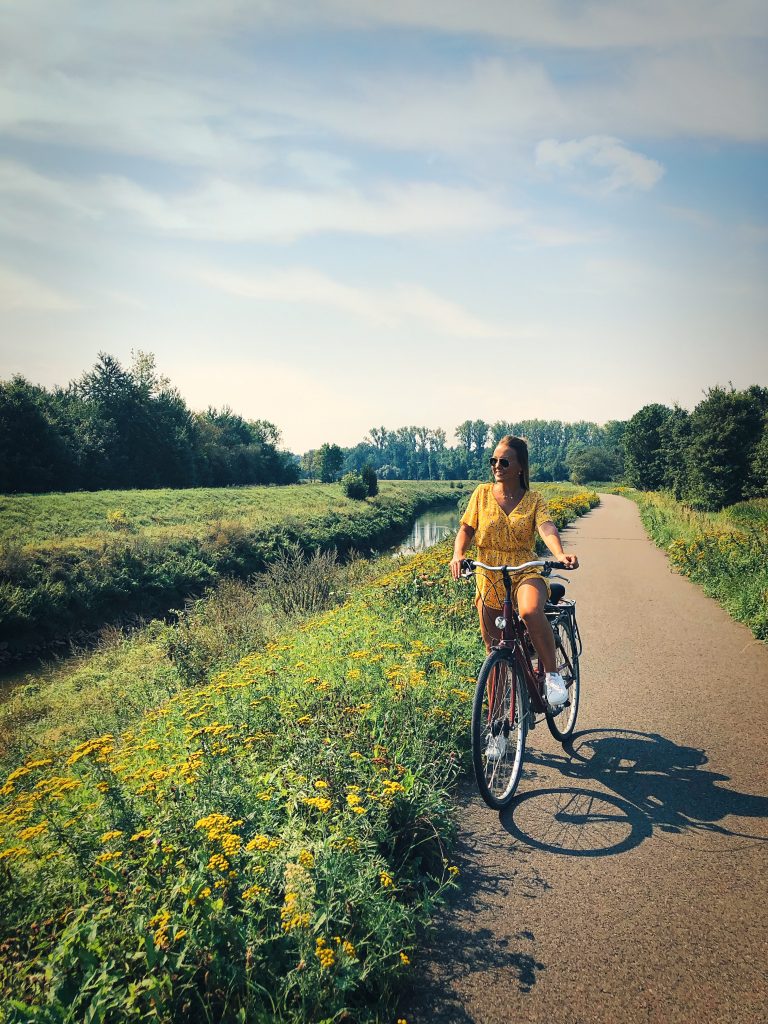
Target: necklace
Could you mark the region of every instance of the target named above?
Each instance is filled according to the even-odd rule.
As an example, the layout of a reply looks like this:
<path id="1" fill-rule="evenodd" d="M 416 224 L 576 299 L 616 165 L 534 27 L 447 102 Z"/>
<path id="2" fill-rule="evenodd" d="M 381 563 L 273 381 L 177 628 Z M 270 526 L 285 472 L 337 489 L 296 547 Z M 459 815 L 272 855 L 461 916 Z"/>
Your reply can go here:
<path id="1" fill-rule="evenodd" d="M 509 500 L 514 500 L 518 498 L 518 493 L 510 494 L 506 493 L 502 486 L 502 494 L 504 499 Z"/>

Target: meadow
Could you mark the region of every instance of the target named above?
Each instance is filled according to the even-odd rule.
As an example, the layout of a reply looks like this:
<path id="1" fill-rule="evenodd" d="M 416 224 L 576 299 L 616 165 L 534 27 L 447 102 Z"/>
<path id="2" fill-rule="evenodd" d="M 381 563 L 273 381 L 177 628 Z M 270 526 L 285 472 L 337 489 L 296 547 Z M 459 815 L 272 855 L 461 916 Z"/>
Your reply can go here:
<path id="1" fill-rule="evenodd" d="M 111 730 L 108 707 L 98 730 L 77 741 L 56 735 L 49 717 L 40 730 L 28 722 L 29 754 L 9 768 L 0 792 L 0 897 L 5 913 L 0 991 L 8 1021 L 273 1021 L 390 1020 L 393 997 L 408 972 L 435 904 L 459 881 L 451 856 L 454 829 L 450 787 L 466 766 L 470 696 L 481 651 L 468 585 L 454 584 L 447 572 L 448 542 L 351 587 L 343 602 L 311 616 L 295 615 L 293 627 L 193 686 L 187 679 L 164 693 L 146 687 L 136 661 L 124 678 L 132 719 Z M 556 514 L 573 518 L 597 503 L 597 496 L 572 490 Z"/>
<path id="2" fill-rule="evenodd" d="M 180 489 L 128 490 L 9 495 L 0 496 L 0 544 L 63 545 L 75 540 L 84 546 L 98 546 L 125 535 L 156 541 L 171 538 L 204 538 L 216 525 L 223 529 L 231 523 L 248 530 L 265 529 L 291 519 L 316 520 L 331 514 L 353 517 L 360 513 L 360 502 L 346 498 L 338 484 L 303 483 L 294 485 Z M 409 498 L 418 500 L 433 492 L 448 501 L 457 490 L 474 487 L 469 481 L 379 481 L 379 494 L 382 502 Z"/>
<path id="3" fill-rule="evenodd" d="M 637 502 L 643 524 L 653 541 L 666 552 L 673 568 L 687 576 L 724 607 L 733 618 L 747 625 L 758 639 L 768 641 L 768 499 L 759 498 L 731 505 L 716 513 L 698 512 L 677 501 L 668 492 L 642 492 L 617 486 L 613 491 L 630 497 Z"/>
<path id="4" fill-rule="evenodd" d="M 381 549 L 402 537 L 415 517 L 428 507 L 456 500 L 465 484 L 426 482 L 383 482 L 379 495 L 360 502 L 346 498 L 339 485 L 306 485 L 166 491 L 130 491 L 8 496 L 1 500 L 0 519 L 5 540 L 0 546 L 0 644 L 13 653 L 35 651 L 66 642 L 71 636 L 132 617 L 153 618 L 181 605 L 188 596 L 199 594 L 225 577 L 244 578 L 264 568 L 280 550 L 297 543 L 305 550 L 334 548 L 341 553 Z"/>

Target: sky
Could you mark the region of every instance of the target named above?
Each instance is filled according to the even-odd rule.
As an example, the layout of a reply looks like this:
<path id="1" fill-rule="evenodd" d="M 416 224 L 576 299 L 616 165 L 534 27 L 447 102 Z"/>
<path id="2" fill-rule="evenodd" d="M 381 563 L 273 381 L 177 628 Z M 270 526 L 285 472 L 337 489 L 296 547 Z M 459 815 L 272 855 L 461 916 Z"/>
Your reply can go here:
<path id="1" fill-rule="evenodd" d="M 65 384 L 91 367 L 102 350 L 129 364 L 134 350 L 150 352 L 193 409 L 227 405 L 245 417 L 273 420 L 290 450 L 360 442 L 372 426 L 426 425 L 452 431 L 465 419 L 626 419 L 649 401 L 693 407 L 714 384 L 768 385 L 768 59 L 768 6 L 761 0 L 536 0 L 164 0 L 26 0 L 0 5 L 0 380 L 18 374 L 47 387 Z"/>

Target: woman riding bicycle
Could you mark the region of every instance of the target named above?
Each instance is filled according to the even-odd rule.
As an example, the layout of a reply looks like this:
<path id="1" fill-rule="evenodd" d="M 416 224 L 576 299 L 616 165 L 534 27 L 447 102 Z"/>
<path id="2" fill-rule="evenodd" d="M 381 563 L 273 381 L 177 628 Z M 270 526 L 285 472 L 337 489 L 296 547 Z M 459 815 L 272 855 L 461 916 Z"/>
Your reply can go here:
<path id="1" fill-rule="evenodd" d="M 459 580 L 462 560 L 471 542 L 475 540 L 479 560 L 494 565 L 523 563 L 535 559 L 535 533 L 536 529 L 555 558 L 573 569 L 578 567 L 578 556 L 564 553 L 557 528 L 552 521 L 542 494 L 530 490 L 528 448 L 525 440 L 508 434 L 500 439 L 490 460 L 495 482 L 479 485 L 471 496 L 456 537 L 453 556 L 450 565 L 453 578 Z M 529 569 L 514 576 L 512 596 L 545 671 L 546 698 L 551 706 L 558 706 L 567 700 L 566 684 L 556 669 L 556 654 L 554 637 L 544 609 L 550 593 L 548 584 L 538 569 Z M 490 574 L 482 576 L 478 573 L 476 599 L 481 631 L 487 652 L 501 635 L 494 622 L 502 610 L 498 581 Z"/>

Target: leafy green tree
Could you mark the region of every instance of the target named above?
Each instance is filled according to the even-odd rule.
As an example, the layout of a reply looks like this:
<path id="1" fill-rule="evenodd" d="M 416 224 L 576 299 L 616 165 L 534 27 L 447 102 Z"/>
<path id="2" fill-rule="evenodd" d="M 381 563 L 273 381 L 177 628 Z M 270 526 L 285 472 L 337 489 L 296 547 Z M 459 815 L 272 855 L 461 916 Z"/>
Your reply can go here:
<path id="1" fill-rule="evenodd" d="M 338 477 L 344 461 L 344 453 L 339 445 L 326 443 L 321 446 L 319 453 L 319 464 L 320 478 L 323 483 L 327 483 L 334 482 Z"/>
<path id="2" fill-rule="evenodd" d="M 690 413 L 678 406 L 674 406 L 659 428 L 660 447 L 664 468 L 664 487 L 670 489 L 677 500 L 681 500 L 686 493 L 688 482 L 689 451 L 691 439 L 691 424 Z"/>
<path id="3" fill-rule="evenodd" d="M 365 464 L 361 470 L 360 475 L 366 486 L 367 491 L 367 495 L 373 497 L 378 493 L 378 480 L 377 475 L 373 467 L 369 464 Z"/>
<path id="4" fill-rule="evenodd" d="M 41 492 L 55 488 L 66 489 L 73 466 L 69 451 L 51 418 L 50 397 L 42 388 L 35 386 L 19 375 L 8 382 L 0 382 L 0 492 Z"/>
<path id="5" fill-rule="evenodd" d="M 660 433 L 662 426 L 670 415 L 671 410 L 662 404 L 654 403 L 645 406 L 632 416 L 627 423 L 624 435 L 625 463 L 625 477 L 628 484 L 641 490 L 656 490 L 665 487 L 665 465 Z"/>
<path id="6" fill-rule="evenodd" d="M 582 484 L 592 481 L 609 481 L 615 479 L 617 472 L 617 462 L 613 455 L 606 449 L 601 447 L 584 445 L 572 447 L 568 460 L 571 482 Z"/>
<path id="7" fill-rule="evenodd" d="M 624 474 L 624 438 L 628 421 L 611 420 L 606 422 L 602 429 L 602 446 L 608 450 L 617 462 L 616 478 L 621 478 Z"/>
<path id="8" fill-rule="evenodd" d="M 748 484 L 744 491 L 746 495 L 752 497 L 768 497 L 768 415 L 764 421 L 762 433 L 753 450 L 750 466 L 750 474 Z"/>
<path id="9" fill-rule="evenodd" d="M 762 439 L 765 416 L 768 411 L 768 389 L 754 386 L 743 391 L 718 386 L 709 389 L 704 400 L 695 407 L 690 417 L 691 437 L 689 449 L 687 486 L 685 497 L 694 507 L 707 510 L 716 510 L 742 500 L 749 491 L 752 477 L 752 462 L 756 448 Z"/>
<path id="10" fill-rule="evenodd" d="M 300 461 L 301 474 L 311 481 L 319 478 L 320 468 L 320 464 L 319 449 L 312 449 L 302 455 Z"/>

